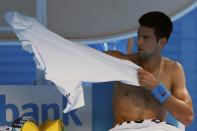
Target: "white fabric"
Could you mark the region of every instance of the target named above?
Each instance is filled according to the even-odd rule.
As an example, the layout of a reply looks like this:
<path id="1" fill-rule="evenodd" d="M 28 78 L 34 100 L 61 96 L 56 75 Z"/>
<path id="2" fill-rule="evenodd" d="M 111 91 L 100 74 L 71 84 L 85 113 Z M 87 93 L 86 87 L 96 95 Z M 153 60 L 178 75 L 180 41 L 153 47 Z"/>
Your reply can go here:
<path id="1" fill-rule="evenodd" d="M 181 130 L 164 122 L 157 123 L 152 121 L 153 120 L 145 120 L 141 123 L 137 123 L 133 121 L 132 121 L 129 123 L 125 122 L 120 125 L 117 125 L 113 128 L 108 131 L 181 131 Z"/>
<path id="2" fill-rule="evenodd" d="M 35 18 L 23 15 L 16 12 L 7 12 L 5 15 L 6 20 L 21 41 L 24 49 L 28 51 L 28 45 L 31 44 L 36 58 L 35 60 L 41 69 L 45 69 L 46 77 L 49 80 L 53 81 L 57 86 L 60 92 L 68 98 L 69 102 L 64 112 L 68 112 L 72 110 L 80 107 L 84 105 L 83 91 L 81 82 L 97 82 L 116 81 L 120 81 L 129 84 L 138 86 L 137 71 L 140 67 L 129 61 L 125 60 L 121 60 L 111 56 L 105 54 L 94 49 L 87 47 L 83 45 L 76 44 L 59 36 L 43 27 Z"/>
<path id="3" fill-rule="evenodd" d="M 4 126 L 0 126 L 0 131 L 12 131 L 13 130 L 12 127 Z"/>

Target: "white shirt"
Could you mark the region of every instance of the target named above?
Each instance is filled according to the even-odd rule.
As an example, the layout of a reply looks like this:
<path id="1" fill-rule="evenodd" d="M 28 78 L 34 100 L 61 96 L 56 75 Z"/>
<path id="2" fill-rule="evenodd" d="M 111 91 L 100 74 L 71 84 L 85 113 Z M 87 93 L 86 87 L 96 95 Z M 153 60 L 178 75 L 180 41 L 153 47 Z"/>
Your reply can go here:
<path id="1" fill-rule="evenodd" d="M 28 45 L 31 44 L 35 55 L 35 61 L 40 69 L 45 70 L 46 75 L 46 79 L 53 81 L 56 85 L 59 90 L 63 95 L 67 96 L 69 102 L 64 112 L 67 112 L 85 105 L 83 95 L 82 82 L 97 82 L 116 81 L 120 81 L 129 84 L 138 86 L 139 85 L 137 77 L 137 69 L 141 67 L 127 60 L 122 60 L 105 54 L 96 50 L 83 45 L 77 44 L 65 39 L 50 31 L 40 24 L 35 18 L 23 15 L 16 12 L 8 12 L 4 15 L 8 23 L 13 29 L 19 39 L 22 43 L 23 48 L 28 51 Z"/>

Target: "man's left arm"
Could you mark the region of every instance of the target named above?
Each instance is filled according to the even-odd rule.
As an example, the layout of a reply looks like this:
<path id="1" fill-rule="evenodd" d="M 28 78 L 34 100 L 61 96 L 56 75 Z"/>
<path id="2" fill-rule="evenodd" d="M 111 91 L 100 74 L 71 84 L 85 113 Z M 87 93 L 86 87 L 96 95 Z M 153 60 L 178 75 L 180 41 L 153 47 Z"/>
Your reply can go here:
<path id="1" fill-rule="evenodd" d="M 173 68 L 172 77 L 172 94 L 163 104 L 168 111 L 172 113 L 174 117 L 185 125 L 190 125 L 193 119 L 193 114 L 192 101 L 190 96 L 188 92 L 186 87 L 185 76 L 183 69 L 180 63 L 177 62 L 173 64 L 172 70 Z"/>
<path id="2" fill-rule="evenodd" d="M 156 93 L 155 95 L 165 108 L 170 112 L 171 112 L 174 117 L 185 125 L 187 126 L 187 125 L 191 124 L 191 123 L 193 119 L 193 114 L 192 101 L 190 96 L 188 92 L 186 87 L 185 76 L 182 66 L 177 62 L 173 62 L 172 67 L 172 79 L 171 77 L 172 83 L 172 85 L 171 96 L 170 93 L 164 85 L 159 84 L 159 82 L 154 75 L 142 69 L 138 69 L 138 75 L 139 83 L 142 87 L 146 87 L 146 89 L 152 92 L 153 92 L 154 88 Z"/>

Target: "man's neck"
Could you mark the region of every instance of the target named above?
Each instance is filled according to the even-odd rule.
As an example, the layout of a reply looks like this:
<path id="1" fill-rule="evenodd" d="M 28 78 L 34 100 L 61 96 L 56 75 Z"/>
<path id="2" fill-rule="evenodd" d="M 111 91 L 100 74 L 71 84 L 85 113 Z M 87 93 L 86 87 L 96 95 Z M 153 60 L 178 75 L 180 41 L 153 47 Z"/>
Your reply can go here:
<path id="1" fill-rule="evenodd" d="M 160 66 L 162 58 L 160 54 L 158 55 L 153 56 L 146 58 L 139 58 L 138 61 L 139 66 L 140 66 L 145 70 L 151 72 L 156 72 L 154 71 L 158 68 L 160 68 Z"/>

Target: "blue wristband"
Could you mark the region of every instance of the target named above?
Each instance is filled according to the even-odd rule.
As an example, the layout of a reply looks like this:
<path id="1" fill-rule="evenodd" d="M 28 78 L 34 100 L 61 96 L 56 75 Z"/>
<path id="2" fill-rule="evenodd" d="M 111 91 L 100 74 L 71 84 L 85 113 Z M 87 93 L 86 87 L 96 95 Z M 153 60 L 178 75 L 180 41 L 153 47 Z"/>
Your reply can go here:
<path id="1" fill-rule="evenodd" d="M 167 99 L 168 98 L 172 95 L 171 94 L 161 82 L 160 84 L 155 87 L 151 92 L 152 95 L 161 103 L 165 102 Z"/>

